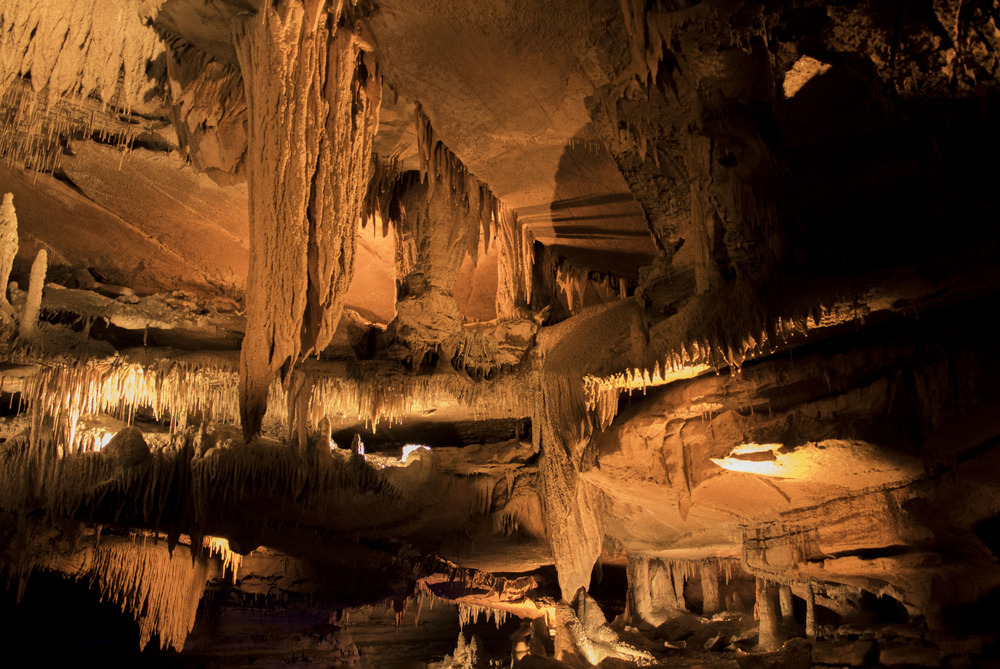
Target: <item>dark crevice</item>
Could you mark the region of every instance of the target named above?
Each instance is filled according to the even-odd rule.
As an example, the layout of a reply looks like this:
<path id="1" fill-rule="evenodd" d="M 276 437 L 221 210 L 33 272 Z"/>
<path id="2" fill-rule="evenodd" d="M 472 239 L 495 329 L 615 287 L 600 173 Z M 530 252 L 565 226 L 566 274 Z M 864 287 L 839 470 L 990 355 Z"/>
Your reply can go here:
<path id="1" fill-rule="evenodd" d="M 835 559 L 851 557 L 856 557 L 862 560 L 873 560 L 881 558 L 897 557 L 916 551 L 913 547 L 897 545 L 869 549 L 862 549 L 838 552 L 827 555 L 827 559 Z"/>

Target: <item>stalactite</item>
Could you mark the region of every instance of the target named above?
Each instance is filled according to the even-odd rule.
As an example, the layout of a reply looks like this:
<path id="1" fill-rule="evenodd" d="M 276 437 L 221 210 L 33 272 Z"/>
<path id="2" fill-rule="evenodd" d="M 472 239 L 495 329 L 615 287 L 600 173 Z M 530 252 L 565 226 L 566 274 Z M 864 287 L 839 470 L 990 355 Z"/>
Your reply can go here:
<path id="1" fill-rule="evenodd" d="M 259 15 L 243 19 L 235 33 L 235 44 L 243 76 L 248 109 L 249 139 L 247 169 L 250 198 L 250 265 L 247 284 L 247 331 L 241 355 L 240 390 L 241 418 L 246 441 L 260 433 L 271 381 L 280 370 L 283 380 L 302 357 L 324 349 L 332 337 L 340 318 L 347 287 L 352 275 L 357 226 L 369 179 L 372 139 L 377 126 L 382 84 L 377 64 L 348 32 L 337 28 L 341 5 L 329 6 L 322 0 L 304 5 L 294 2 L 263 6 Z"/>
<path id="2" fill-rule="evenodd" d="M 204 546 L 208 549 L 209 555 L 213 555 L 218 554 L 223 564 L 224 569 L 230 569 L 232 576 L 232 582 L 236 584 L 238 576 L 238 571 L 242 563 L 243 555 L 230 550 L 228 539 L 206 536 L 204 539 Z"/>
<path id="3" fill-rule="evenodd" d="M 35 334 L 41 305 L 43 287 L 47 270 L 47 253 L 46 249 L 40 249 L 32 265 L 26 304 L 19 325 L 19 335 L 24 338 L 30 338 Z"/>
<path id="4" fill-rule="evenodd" d="M 182 651 L 187 637 L 193 627 L 198 605 L 207 581 L 207 568 L 203 560 L 194 561 L 188 556 L 176 552 L 172 555 L 162 546 L 145 546 L 127 542 L 106 543 L 94 550 L 91 578 L 98 585 L 103 597 L 121 605 L 123 611 L 129 611 L 140 624 L 140 649 L 144 648 L 154 633 L 159 635 L 161 647 Z"/>
<path id="5" fill-rule="evenodd" d="M 464 628 L 467 625 L 475 623 L 481 614 L 485 617 L 484 622 L 488 624 L 492 616 L 492 618 L 498 630 L 505 622 L 510 614 L 506 609 L 469 604 L 462 602 L 458 602 L 460 627 Z"/>
<path id="6" fill-rule="evenodd" d="M 527 308 L 532 289 L 533 237 L 527 232 L 515 213 L 493 194 L 489 187 L 475 177 L 435 134 L 428 117 L 418 104 L 416 112 L 418 147 L 421 174 L 429 185 L 428 199 L 433 197 L 439 181 L 451 198 L 472 214 L 478 212 L 481 225 L 470 229 L 468 245 L 472 259 L 477 258 L 480 226 L 485 249 L 489 251 L 492 238 L 498 245 L 498 274 L 497 313 L 502 318 L 516 318 Z"/>
<path id="7" fill-rule="evenodd" d="M 246 102 L 241 72 L 236 64 L 219 62 L 214 56 L 165 31 L 161 36 L 166 49 L 166 67 L 171 97 L 171 116 L 179 143 L 199 172 L 215 169 L 235 175 L 242 174 L 246 151 Z"/>
<path id="8" fill-rule="evenodd" d="M 533 249 L 534 241 L 530 234 L 524 230 L 523 224 L 513 212 L 500 203 L 499 210 L 497 234 L 498 254 L 498 287 L 496 299 L 497 314 L 501 318 L 511 318 L 520 317 L 527 310 L 532 288 L 532 265 L 534 257 Z"/>

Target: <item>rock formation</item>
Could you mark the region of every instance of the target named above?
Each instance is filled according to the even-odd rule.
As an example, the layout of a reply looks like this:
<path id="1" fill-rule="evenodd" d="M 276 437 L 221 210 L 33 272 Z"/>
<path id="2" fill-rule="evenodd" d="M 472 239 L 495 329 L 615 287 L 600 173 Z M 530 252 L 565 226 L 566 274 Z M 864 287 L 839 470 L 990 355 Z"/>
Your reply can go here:
<path id="1" fill-rule="evenodd" d="M 1000 498 L 1000 365 L 987 321 L 998 299 L 997 168 L 984 158 L 1000 150 L 1000 12 L 991 0 L 914 2 L 542 0 L 532 3 L 286 0 L 10 0 L 0 7 L 0 271 L 0 351 L 0 567 L 11 589 L 1 608 L 16 650 L 51 643 L 53 658 L 86 662 L 94 648 L 115 648 L 123 664 L 158 661 L 427 667 L 708 666 L 993 666 L 999 650 L 991 622 L 1000 588 L 996 511 Z M 80 635 L 44 636 L 64 611 Z"/>

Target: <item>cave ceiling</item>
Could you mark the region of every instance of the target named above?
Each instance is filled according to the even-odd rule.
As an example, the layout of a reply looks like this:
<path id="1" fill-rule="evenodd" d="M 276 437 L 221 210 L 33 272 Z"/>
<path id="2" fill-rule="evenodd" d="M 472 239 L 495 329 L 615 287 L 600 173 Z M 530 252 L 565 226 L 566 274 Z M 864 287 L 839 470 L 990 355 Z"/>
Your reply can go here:
<path id="1" fill-rule="evenodd" d="M 990 321 L 1000 305 L 998 255 L 1000 8 L 991 0 L 854 1 L 614 0 L 1 0 L 0 31 L 0 274 L 10 282 L 0 306 L 0 565 L 19 598 L 44 574 L 85 580 L 136 621 L 140 644 L 217 656 L 242 649 L 234 618 L 251 597 L 266 617 L 322 618 L 314 651 L 394 667 L 401 622 L 430 600 L 458 604 L 457 614 L 432 613 L 422 629 L 449 629 L 435 667 L 484 667 L 482 640 L 455 648 L 450 626 L 522 618 L 512 652 L 558 659 L 524 666 L 643 665 L 663 661 L 664 621 L 727 609 L 729 626 L 755 597 L 753 636 L 762 651 L 777 648 L 768 583 L 777 588 L 786 624 L 795 598 L 846 624 L 882 621 L 890 599 L 900 620 L 925 630 L 922 645 L 858 633 L 849 640 L 873 645 L 885 666 L 978 656 L 984 637 L 951 653 L 957 633 L 973 634 L 1000 594 L 996 510 L 1000 504 L 1000 362 Z M 347 612 L 395 625 L 395 646 L 347 626 Z M 714 651 L 752 638 L 728 627 L 697 642 Z M 280 655 L 297 628 L 285 618 L 281 642 L 267 637 Z M 624 574 L 616 600 L 602 577 Z M 804 633 L 822 640 L 811 614 Z"/>

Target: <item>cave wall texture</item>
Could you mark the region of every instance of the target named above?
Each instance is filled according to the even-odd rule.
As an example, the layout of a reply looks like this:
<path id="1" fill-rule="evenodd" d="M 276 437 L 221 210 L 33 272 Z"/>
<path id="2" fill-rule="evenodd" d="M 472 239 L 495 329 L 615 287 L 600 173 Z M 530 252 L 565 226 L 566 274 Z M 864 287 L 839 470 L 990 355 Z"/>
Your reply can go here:
<path id="1" fill-rule="evenodd" d="M 11 594 L 0 629 L 19 630 L 16 610 L 113 602 L 123 638 L 164 662 L 252 663 L 253 659 L 377 667 L 638 666 L 693 662 L 708 666 L 998 666 L 994 616 L 1000 601 L 1000 362 L 991 321 L 999 306 L 1000 4 L 991 0 L 338 0 L 0 0 L 0 350 L 0 564 Z"/>

